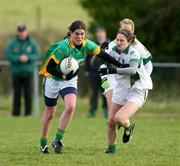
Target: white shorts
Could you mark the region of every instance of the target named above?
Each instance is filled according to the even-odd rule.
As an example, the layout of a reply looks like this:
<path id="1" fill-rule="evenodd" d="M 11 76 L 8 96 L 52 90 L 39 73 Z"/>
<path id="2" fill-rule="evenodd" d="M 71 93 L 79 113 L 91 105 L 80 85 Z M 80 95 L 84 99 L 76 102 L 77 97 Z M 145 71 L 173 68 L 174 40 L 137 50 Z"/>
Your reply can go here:
<path id="1" fill-rule="evenodd" d="M 117 82 L 113 74 L 109 74 L 107 77 L 109 85 L 109 88 L 105 89 L 104 93 L 105 97 L 106 95 L 109 90 L 113 90 L 116 86 Z"/>
<path id="2" fill-rule="evenodd" d="M 44 95 L 49 98 L 53 98 L 53 99 L 57 98 L 59 94 L 63 97 L 70 91 L 70 92 L 74 92 L 75 93 L 74 91 L 78 92 L 77 91 L 77 77 L 74 78 L 68 81 L 58 81 L 52 78 L 48 78 L 48 76 L 45 81 L 44 90 Z"/>
<path id="3" fill-rule="evenodd" d="M 148 89 L 142 89 L 128 88 L 120 86 L 117 86 L 113 91 L 112 102 L 120 105 L 123 105 L 129 101 L 133 102 L 140 108 L 142 107 L 147 98 L 148 93 Z"/>

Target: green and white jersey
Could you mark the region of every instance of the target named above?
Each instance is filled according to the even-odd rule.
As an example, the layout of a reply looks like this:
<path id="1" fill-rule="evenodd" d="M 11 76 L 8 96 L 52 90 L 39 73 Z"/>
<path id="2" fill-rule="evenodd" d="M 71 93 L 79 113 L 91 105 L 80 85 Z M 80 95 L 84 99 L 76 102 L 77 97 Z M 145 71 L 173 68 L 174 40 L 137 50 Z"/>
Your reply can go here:
<path id="1" fill-rule="evenodd" d="M 140 55 L 140 56 L 143 60 L 144 65 L 145 65 L 150 61 L 152 60 L 152 56 L 151 54 L 141 42 L 137 39 L 135 39 L 135 41 L 132 45 L 138 52 Z M 116 46 L 116 44 L 115 40 L 111 42 L 110 41 L 108 52 L 112 50 L 112 48 Z"/>
<path id="2" fill-rule="evenodd" d="M 133 45 L 133 46 L 138 52 L 143 60 L 143 64 L 145 65 L 150 61 L 152 60 L 152 55 L 151 54 L 146 48 L 139 40 L 135 39 L 135 41 Z"/>
<path id="3" fill-rule="evenodd" d="M 149 75 L 146 71 L 141 57 L 138 51 L 132 46 L 127 47 L 124 51 L 125 52 L 119 53 L 117 48 L 116 46 L 111 49 L 113 50 L 109 52 L 109 54 L 120 62 L 120 63 L 125 64 L 130 64 L 130 62 L 137 62 L 139 63 L 139 67 L 135 75 L 126 75 L 114 74 L 115 80 L 116 80 L 118 84 L 117 83 L 118 87 L 120 85 L 128 88 L 145 89 L 152 89 L 152 81 Z"/>
<path id="4" fill-rule="evenodd" d="M 46 77 L 52 77 L 56 80 L 63 80 L 53 76 L 49 73 L 46 70 L 47 65 L 50 60 L 51 59 L 52 59 L 58 64 L 60 64 L 63 59 L 71 56 L 77 60 L 79 64 L 82 64 L 84 61 L 87 55 L 98 55 L 100 52 L 100 48 L 97 44 L 92 41 L 87 39 L 83 40 L 82 47 L 79 49 L 76 48 L 71 38 L 67 38 L 55 44 L 48 49 L 44 57 L 40 70 L 39 74 L 43 75 Z M 56 69 L 58 71 L 60 71 L 60 67 L 58 65 Z"/>

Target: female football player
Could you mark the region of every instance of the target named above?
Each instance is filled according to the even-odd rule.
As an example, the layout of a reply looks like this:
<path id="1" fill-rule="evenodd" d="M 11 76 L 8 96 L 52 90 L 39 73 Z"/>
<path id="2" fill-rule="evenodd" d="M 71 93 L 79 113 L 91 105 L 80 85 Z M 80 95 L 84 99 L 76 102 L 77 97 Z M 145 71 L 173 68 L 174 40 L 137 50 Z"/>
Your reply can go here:
<path id="1" fill-rule="evenodd" d="M 132 45 L 138 52 L 143 60 L 143 64 L 144 64 L 146 72 L 150 75 L 151 75 L 153 68 L 151 60 L 152 60 L 152 56 L 151 54 L 137 38 L 135 38 L 134 43 L 133 41 Z M 114 86 L 115 88 L 116 81 L 113 75 L 103 76 L 102 88 L 103 86 L 105 90 L 105 93 L 108 105 L 108 108 L 110 108 L 112 96 Z M 135 30 L 135 25 L 133 21 L 127 18 L 125 18 L 119 22 L 119 30 L 125 29 L 129 30 L 133 35 Z M 109 44 L 107 53 L 108 52 L 112 50 L 112 48 L 116 46 L 116 39 Z"/>
<path id="2" fill-rule="evenodd" d="M 41 65 L 40 74 L 45 77 L 44 90 L 45 111 L 42 120 L 42 130 L 40 142 L 40 149 L 42 153 L 49 153 L 49 149 L 47 145 L 47 139 L 51 124 L 52 119 L 56 113 L 57 103 L 57 99 L 60 94 L 64 101 L 64 110 L 61 115 L 56 135 L 54 140 L 51 146 L 55 149 L 55 153 L 60 154 L 62 153 L 62 146 L 63 146 L 62 142 L 63 136 L 72 118 L 75 108 L 76 104 L 77 86 L 77 78 L 78 70 L 73 73 L 73 71 L 66 75 L 63 74 L 59 66 L 61 62 L 64 58 L 72 56 L 74 58 L 79 62 L 77 63 L 82 63 L 87 55 L 95 55 L 99 57 L 108 62 L 120 67 L 120 63 L 105 52 L 100 50 L 100 47 L 93 42 L 85 38 L 86 28 L 85 24 L 81 21 L 78 20 L 73 22 L 69 28 L 69 32 L 70 36 L 67 37 L 63 40 L 55 44 L 48 49 Z"/>
<path id="3" fill-rule="evenodd" d="M 133 116 L 138 110 L 138 109 L 142 107 L 147 97 L 148 89 L 152 89 L 152 82 L 150 76 L 145 69 L 145 66 L 138 51 L 133 47 L 133 44 L 135 37 L 128 29 L 124 29 L 119 31 L 116 38 L 116 46 L 111 49 L 113 50 L 109 52 L 110 55 L 118 60 L 122 64 L 128 64 L 130 67 L 122 68 L 100 68 L 98 72 L 102 75 L 110 74 L 114 74 L 116 82 L 117 82 L 113 90 L 112 98 L 112 102 L 110 106 L 110 110 L 108 120 L 108 147 L 105 153 L 114 153 L 116 150 L 116 125 L 124 127 L 124 132 L 122 142 L 126 143 L 130 140 L 134 128 L 134 124 L 128 119 Z"/>

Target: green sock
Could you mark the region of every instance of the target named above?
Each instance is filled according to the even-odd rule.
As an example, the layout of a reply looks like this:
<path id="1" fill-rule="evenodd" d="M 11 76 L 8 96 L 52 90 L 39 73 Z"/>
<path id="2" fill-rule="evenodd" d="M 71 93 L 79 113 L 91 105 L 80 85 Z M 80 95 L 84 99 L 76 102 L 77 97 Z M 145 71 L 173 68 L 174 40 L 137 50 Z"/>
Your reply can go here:
<path id="1" fill-rule="evenodd" d="M 63 139 L 63 135 L 65 131 L 61 129 L 58 128 L 57 131 L 55 138 L 56 141 L 61 141 Z"/>
<path id="2" fill-rule="evenodd" d="M 108 153 L 115 153 L 116 151 L 116 145 L 109 145 L 106 151 Z"/>
<path id="3" fill-rule="evenodd" d="M 40 145 L 41 147 L 45 147 L 47 144 L 47 138 L 45 137 L 41 137 L 40 141 Z"/>

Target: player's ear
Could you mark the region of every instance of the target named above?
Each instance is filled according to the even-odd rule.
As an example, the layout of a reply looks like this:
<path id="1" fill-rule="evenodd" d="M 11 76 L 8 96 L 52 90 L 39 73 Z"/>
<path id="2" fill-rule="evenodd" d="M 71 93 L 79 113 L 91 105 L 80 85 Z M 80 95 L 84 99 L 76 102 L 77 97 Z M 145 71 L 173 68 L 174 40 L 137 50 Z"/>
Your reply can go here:
<path id="1" fill-rule="evenodd" d="M 69 31 L 69 32 L 71 36 L 73 32 L 71 31 Z"/>

